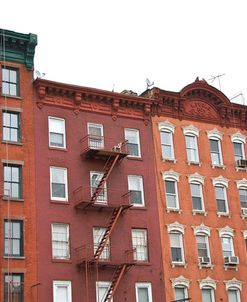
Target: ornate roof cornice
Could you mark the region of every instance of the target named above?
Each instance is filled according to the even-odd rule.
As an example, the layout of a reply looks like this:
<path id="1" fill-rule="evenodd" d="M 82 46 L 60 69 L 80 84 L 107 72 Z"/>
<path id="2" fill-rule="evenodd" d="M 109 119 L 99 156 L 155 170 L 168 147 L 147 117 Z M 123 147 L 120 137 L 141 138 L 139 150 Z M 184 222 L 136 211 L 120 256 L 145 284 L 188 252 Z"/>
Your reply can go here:
<path id="1" fill-rule="evenodd" d="M 37 43 L 37 35 L 31 33 L 27 34 L 17 33 L 17 32 L 1 29 L 0 30 L 0 39 L 1 43 L 0 54 L 0 59 L 1 61 L 21 63 L 26 65 L 27 70 L 33 70 L 33 62 L 35 50 Z"/>

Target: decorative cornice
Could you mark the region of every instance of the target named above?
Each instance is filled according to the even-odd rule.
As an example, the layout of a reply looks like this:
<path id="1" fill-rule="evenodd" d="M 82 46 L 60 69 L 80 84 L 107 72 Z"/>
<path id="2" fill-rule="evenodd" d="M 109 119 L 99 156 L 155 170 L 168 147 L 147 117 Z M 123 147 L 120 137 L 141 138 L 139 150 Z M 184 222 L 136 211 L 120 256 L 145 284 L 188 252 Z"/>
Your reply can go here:
<path id="1" fill-rule="evenodd" d="M 183 234 L 184 234 L 184 232 L 185 226 L 176 221 L 177 222 L 175 222 L 171 224 L 167 224 L 168 233 L 175 232 L 179 232 Z"/>
<path id="2" fill-rule="evenodd" d="M 226 227 L 218 229 L 219 233 L 220 238 L 221 237 L 225 235 L 233 237 L 234 235 L 234 230 L 228 226 L 226 226 Z"/>
<path id="3" fill-rule="evenodd" d="M 203 185 L 204 185 L 204 181 L 205 177 L 203 176 L 202 176 L 196 172 L 196 173 L 189 175 L 188 174 L 188 179 L 189 183 L 196 182 L 198 182 L 202 184 Z"/>
<path id="4" fill-rule="evenodd" d="M 207 287 L 210 287 L 214 289 L 215 291 L 216 289 L 216 281 L 209 277 L 206 278 L 198 281 L 199 283 L 200 289 Z"/>
<path id="5" fill-rule="evenodd" d="M 172 283 L 172 287 L 175 288 L 176 286 L 180 286 L 185 287 L 189 289 L 189 286 L 191 281 L 183 276 L 184 275 L 180 275 L 180 276 L 175 278 L 171 278 L 170 280 Z"/>
<path id="6" fill-rule="evenodd" d="M 232 278 L 234 279 L 224 281 L 226 287 L 226 291 L 227 290 L 231 288 L 238 288 L 241 292 L 242 288 L 242 282 L 236 279 L 236 278 Z"/>
<path id="7" fill-rule="evenodd" d="M 1 43 L 0 54 L 0 60 L 7 62 L 13 62 L 25 64 L 28 70 L 33 70 L 33 62 L 35 50 L 37 43 L 37 35 L 31 33 L 29 34 L 24 34 L 2 29 L 0 29 L 0 39 Z"/>
<path id="8" fill-rule="evenodd" d="M 202 223 L 202 224 L 198 226 L 194 226 L 192 227 L 194 230 L 194 234 L 196 235 L 200 233 L 203 233 L 209 236 L 210 236 L 210 234 L 211 228 L 206 226 Z"/>

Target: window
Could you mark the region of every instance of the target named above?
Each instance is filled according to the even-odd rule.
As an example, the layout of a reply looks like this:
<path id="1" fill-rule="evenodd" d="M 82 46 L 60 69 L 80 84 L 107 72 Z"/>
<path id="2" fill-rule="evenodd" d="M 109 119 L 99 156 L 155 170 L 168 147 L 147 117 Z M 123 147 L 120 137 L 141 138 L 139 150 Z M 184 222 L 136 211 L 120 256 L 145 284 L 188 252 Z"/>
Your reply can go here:
<path id="1" fill-rule="evenodd" d="M 235 161 L 244 159 L 245 158 L 244 153 L 244 144 L 241 142 L 235 142 L 233 143 L 234 147 L 234 155 Z"/>
<path id="2" fill-rule="evenodd" d="M 60 118 L 50 117 L 49 118 L 49 146 L 52 147 L 62 148 L 66 148 L 65 129 L 65 120 Z"/>
<path id="3" fill-rule="evenodd" d="M 180 286 L 175 286 L 174 289 L 174 293 L 175 293 L 174 297 L 176 300 L 188 298 L 187 289 L 186 287 Z"/>
<path id="4" fill-rule="evenodd" d="M 23 223 L 22 221 L 14 220 L 4 220 L 4 255 L 7 256 L 11 256 L 15 257 L 23 256 Z"/>
<path id="5" fill-rule="evenodd" d="M 191 194 L 192 198 L 192 206 L 193 210 L 198 211 L 204 211 L 203 195 L 202 190 L 202 185 L 199 183 L 190 183 Z"/>
<path id="6" fill-rule="evenodd" d="M 221 149 L 220 140 L 216 139 L 210 139 L 210 144 L 211 160 L 213 165 L 219 166 L 223 164 L 221 152 Z"/>
<path id="7" fill-rule="evenodd" d="M 240 200 L 241 208 L 247 209 L 247 189 L 245 188 L 239 188 L 239 192 Z"/>
<path id="8" fill-rule="evenodd" d="M 223 257 L 229 257 L 234 256 L 234 252 L 233 243 L 232 237 L 227 235 L 225 235 L 221 237 L 222 245 Z"/>
<path id="9" fill-rule="evenodd" d="M 202 288 L 202 302 L 213 302 L 215 301 L 214 296 L 214 289 L 210 288 Z"/>
<path id="10" fill-rule="evenodd" d="M 99 302 L 104 302 L 109 289 L 111 285 L 111 282 L 98 281 L 97 283 L 96 281 L 96 301 Z M 111 299 L 110 302 L 113 302 L 113 299 Z"/>
<path id="11" fill-rule="evenodd" d="M 240 296 L 240 292 L 239 289 L 235 288 L 229 288 L 228 291 L 228 301 L 231 302 L 241 302 Z"/>
<path id="12" fill-rule="evenodd" d="M 11 301 L 16 302 L 14 301 L 20 302 L 24 302 L 24 274 L 20 273 L 13 273 L 11 274 L 4 274 L 4 302 L 9 302 Z"/>
<path id="13" fill-rule="evenodd" d="M 54 223 L 52 225 L 52 255 L 53 259 L 69 259 L 70 257 L 70 253 L 69 234 L 69 226 L 68 224 Z"/>
<path id="14" fill-rule="evenodd" d="M 141 261 L 148 261 L 148 256 L 147 237 L 147 230 L 145 229 L 132 229 L 132 246 L 135 251 L 134 252 L 134 260 Z"/>
<path id="15" fill-rule="evenodd" d="M 130 193 L 130 203 L 136 206 L 144 206 L 144 199 L 143 184 L 143 180 L 142 176 L 130 175 L 128 177 L 128 189 Z"/>
<path id="16" fill-rule="evenodd" d="M 136 292 L 136 302 L 152 302 L 152 290 L 151 283 L 137 283 L 135 284 Z"/>
<path id="17" fill-rule="evenodd" d="M 204 234 L 200 234 L 196 235 L 197 248 L 198 254 L 199 259 L 201 264 L 206 263 L 204 264 L 209 264 L 210 262 L 210 256 L 209 249 L 208 236 Z"/>
<path id="18" fill-rule="evenodd" d="M 17 69 L 10 68 L 6 67 L 3 67 L 2 70 L 2 93 L 3 95 L 14 96 L 19 96 L 19 73 Z"/>
<path id="19" fill-rule="evenodd" d="M 53 281 L 53 302 L 72 302 L 71 285 L 71 281 Z"/>
<path id="20" fill-rule="evenodd" d="M 185 135 L 186 149 L 187 154 L 187 158 L 188 162 L 199 162 L 198 151 L 197 141 L 197 137 L 193 135 Z"/>
<path id="21" fill-rule="evenodd" d="M 58 167 L 50 167 L 50 177 L 51 183 L 50 187 L 51 191 L 51 199 L 54 200 L 62 201 L 66 201 L 68 200 L 67 183 L 67 170 L 66 168 Z"/>
<path id="22" fill-rule="evenodd" d="M 107 203 L 107 190 L 106 181 L 102 187 L 99 192 L 97 189 L 99 186 L 100 182 L 102 179 L 104 175 L 105 174 L 101 172 L 97 172 L 91 171 L 90 174 L 91 193 L 92 198 L 96 193 L 98 195 L 96 201 L 96 202 L 103 203 Z"/>
<path id="23" fill-rule="evenodd" d="M 3 111 L 3 139 L 4 141 L 15 142 L 20 142 L 20 115 L 19 113 Z"/>
<path id="24" fill-rule="evenodd" d="M 228 213 L 228 205 L 227 200 L 226 187 L 221 185 L 217 185 L 218 186 L 215 186 L 216 201 L 217 207 L 217 212 L 222 213 Z"/>
<path id="25" fill-rule="evenodd" d="M 15 199 L 19 199 L 22 198 L 22 181 L 21 174 L 22 170 L 21 166 L 4 164 L 4 178 L 4 196 Z"/>
<path id="26" fill-rule="evenodd" d="M 97 250 L 99 246 L 106 231 L 106 228 L 102 227 L 94 227 L 93 229 L 93 233 L 94 251 L 94 255 Z M 103 260 L 109 260 L 110 258 L 110 240 L 108 239 L 106 244 L 100 256 L 100 259 Z"/>
<path id="27" fill-rule="evenodd" d="M 124 130 L 125 134 L 125 140 L 127 140 L 128 141 L 126 145 L 128 155 L 134 157 L 141 157 L 140 146 L 139 130 L 133 129 L 126 129 Z"/>
<path id="28" fill-rule="evenodd" d="M 177 232 L 171 232 L 170 235 L 170 240 L 171 252 L 172 262 L 184 263 L 184 254 L 183 241 L 183 237 L 181 233 Z"/>
<path id="29" fill-rule="evenodd" d="M 104 138 L 103 129 L 103 125 L 99 124 L 96 124 L 88 123 L 88 127 L 89 143 L 89 147 L 93 149 L 103 149 L 104 147 Z"/>
<path id="30" fill-rule="evenodd" d="M 160 133 L 161 139 L 162 157 L 164 159 L 172 160 L 174 159 L 174 155 L 173 138 L 173 134 L 172 132 L 162 131 Z"/>
<path id="31" fill-rule="evenodd" d="M 166 198 L 166 202 L 167 208 L 172 209 L 179 209 L 178 196 L 177 187 L 177 183 L 176 181 L 167 179 L 166 181 L 165 179 L 165 184 Z"/>

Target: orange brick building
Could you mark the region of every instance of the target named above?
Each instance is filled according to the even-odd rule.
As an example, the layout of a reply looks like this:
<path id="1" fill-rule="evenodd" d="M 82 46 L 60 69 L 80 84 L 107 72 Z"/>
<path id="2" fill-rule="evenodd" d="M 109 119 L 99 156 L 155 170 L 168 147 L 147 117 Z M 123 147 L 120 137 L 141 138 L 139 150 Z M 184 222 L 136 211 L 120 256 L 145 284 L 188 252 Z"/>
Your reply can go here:
<path id="1" fill-rule="evenodd" d="M 0 155 L 1 161 L 0 176 L 1 188 L 0 197 L 1 197 L 0 208 L 0 301 L 23 301 L 30 302 L 36 301 L 35 297 L 36 269 L 36 231 L 34 157 L 33 112 L 33 97 L 32 93 L 33 69 L 33 60 L 35 47 L 37 43 L 37 39 L 36 35 L 30 34 L 21 34 L 11 31 L 0 29 L 0 36 L 0 122 L 1 126 L 0 135 Z"/>
<path id="2" fill-rule="evenodd" d="M 246 245 L 247 235 L 247 179 L 246 140 L 247 110 L 246 106 L 232 104 L 224 94 L 208 84 L 203 80 L 197 80 L 193 83 L 187 86 L 177 93 L 154 88 L 142 93 L 153 100 L 153 127 L 156 161 L 158 202 L 162 243 L 165 287 L 166 287 L 166 301 L 180 300 L 186 302 L 190 297 L 192 301 L 203 302 L 244 302 L 247 298 L 247 287 L 246 283 L 247 269 Z"/>

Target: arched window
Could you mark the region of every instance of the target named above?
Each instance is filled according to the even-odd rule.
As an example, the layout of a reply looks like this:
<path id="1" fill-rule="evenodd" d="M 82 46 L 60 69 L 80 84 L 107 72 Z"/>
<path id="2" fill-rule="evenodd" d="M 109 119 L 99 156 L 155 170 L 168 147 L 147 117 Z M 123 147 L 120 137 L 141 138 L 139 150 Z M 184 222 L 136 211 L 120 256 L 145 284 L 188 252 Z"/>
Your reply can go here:
<path id="1" fill-rule="evenodd" d="M 211 161 L 213 166 L 221 166 L 223 165 L 223 161 L 221 147 L 221 142 L 223 135 L 223 134 L 216 129 L 208 131 L 207 132 L 208 136 L 210 145 Z"/>
<path id="2" fill-rule="evenodd" d="M 188 178 L 190 185 L 191 194 L 192 200 L 192 208 L 193 212 L 204 212 L 205 210 L 204 206 L 203 191 L 204 177 L 203 177 L 197 173 L 194 174 L 189 176 Z"/>
<path id="3" fill-rule="evenodd" d="M 182 275 L 176 278 L 171 279 L 173 290 L 174 288 L 174 299 L 176 300 L 188 298 L 188 293 L 189 285 L 190 281 Z"/>
<path id="4" fill-rule="evenodd" d="M 228 295 L 228 302 L 241 302 L 241 295 L 240 293 L 242 289 L 242 282 L 238 280 L 235 278 L 234 278 L 231 280 L 225 281 L 226 288 Z"/>
<path id="5" fill-rule="evenodd" d="M 209 266 L 211 265 L 211 261 L 209 244 L 210 228 L 202 224 L 199 226 L 193 227 L 195 236 L 196 236 L 197 249 L 198 255 L 198 261 L 200 266 Z"/>
<path id="6" fill-rule="evenodd" d="M 231 135 L 231 140 L 233 144 L 234 150 L 234 158 L 236 162 L 239 160 L 245 159 L 245 146 L 244 148 L 246 141 L 246 136 L 242 134 L 239 132 L 236 133 Z"/>
<path id="7" fill-rule="evenodd" d="M 216 281 L 212 279 L 209 277 L 206 278 L 201 280 L 200 279 L 199 283 L 202 294 L 202 302 L 215 302 L 215 295 L 216 285 Z"/>
<path id="8" fill-rule="evenodd" d="M 199 135 L 199 130 L 192 125 L 188 126 L 183 127 L 183 132 L 185 136 L 186 149 L 187 157 L 187 161 L 190 163 L 199 163 L 199 159 L 198 148 L 197 139 Z"/>
<path id="9" fill-rule="evenodd" d="M 170 171 L 163 172 L 164 187 L 165 191 L 166 201 L 167 210 L 179 210 L 179 203 L 178 188 L 179 174 L 172 170 L 168 170 Z"/>
<path id="10" fill-rule="evenodd" d="M 236 181 L 237 187 L 239 191 L 240 204 L 241 208 L 241 213 L 243 218 L 246 217 L 247 217 L 247 180 L 245 179 L 241 179 L 243 180 L 238 180 Z"/>
<path id="11" fill-rule="evenodd" d="M 238 265 L 239 261 L 238 257 L 235 254 L 233 242 L 234 232 L 230 227 L 226 226 L 225 228 L 219 229 L 219 233 L 221 240 L 222 246 L 222 250 L 224 261 L 224 265 L 233 267 Z"/>
<path id="12" fill-rule="evenodd" d="M 174 223 L 169 225 L 167 225 L 168 231 L 170 238 L 171 258 L 172 263 L 175 265 L 182 265 L 185 263 L 184 250 L 183 238 L 184 230 L 184 226 L 182 225 L 177 222 Z"/>
<path id="13" fill-rule="evenodd" d="M 174 151 L 173 136 L 175 128 L 175 125 L 172 124 L 168 121 L 160 123 L 158 125 L 160 133 L 161 144 L 162 154 L 162 159 L 167 160 L 174 160 Z"/>
<path id="14" fill-rule="evenodd" d="M 214 188 L 215 188 L 215 192 L 217 211 L 218 215 L 227 215 L 229 214 L 229 210 L 227 196 L 227 189 L 229 180 L 224 178 L 221 176 L 212 179 Z"/>

